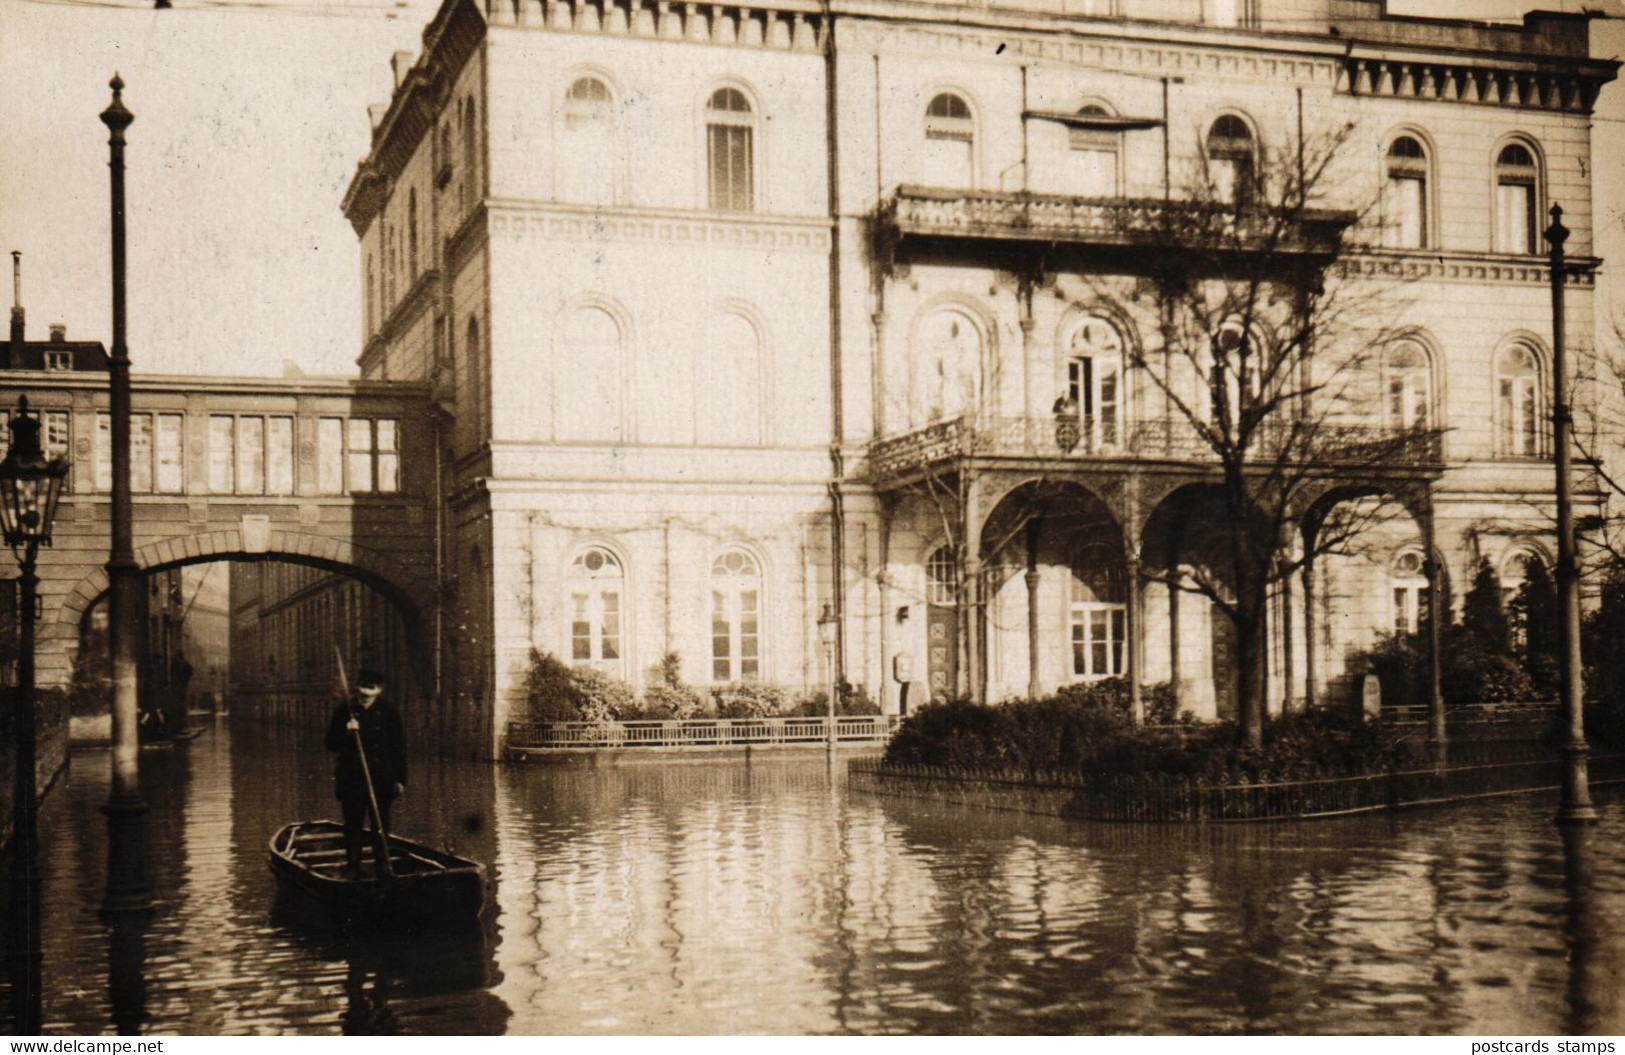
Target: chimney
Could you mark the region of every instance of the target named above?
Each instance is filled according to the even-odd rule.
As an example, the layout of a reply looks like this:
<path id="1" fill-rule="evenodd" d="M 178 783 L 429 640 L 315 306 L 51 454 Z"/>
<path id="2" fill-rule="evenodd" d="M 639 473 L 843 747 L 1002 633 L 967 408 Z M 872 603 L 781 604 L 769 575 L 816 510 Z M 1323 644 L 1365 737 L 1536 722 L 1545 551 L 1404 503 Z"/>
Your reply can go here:
<path id="1" fill-rule="evenodd" d="M 398 90 L 404 81 L 414 62 L 414 53 L 409 50 L 400 50 L 393 53 L 391 60 L 391 65 L 394 77 L 394 86 Z"/>
<path id="2" fill-rule="evenodd" d="M 388 112 L 389 108 L 388 104 L 375 103 L 368 106 L 368 113 L 372 128 L 375 132 L 382 123 Z"/>
<path id="3" fill-rule="evenodd" d="M 14 276 L 14 304 L 11 310 L 9 339 L 6 354 L 0 362 L 0 367 L 10 368 L 13 363 L 21 361 L 22 345 L 25 339 L 25 314 L 21 298 L 21 251 L 12 251 Z"/>
<path id="4" fill-rule="evenodd" d="M 54 344 L 61 344 L 66 342 L 66 328 L 65 323 L 57 322 L 49 325 L 50 342 Z"/>

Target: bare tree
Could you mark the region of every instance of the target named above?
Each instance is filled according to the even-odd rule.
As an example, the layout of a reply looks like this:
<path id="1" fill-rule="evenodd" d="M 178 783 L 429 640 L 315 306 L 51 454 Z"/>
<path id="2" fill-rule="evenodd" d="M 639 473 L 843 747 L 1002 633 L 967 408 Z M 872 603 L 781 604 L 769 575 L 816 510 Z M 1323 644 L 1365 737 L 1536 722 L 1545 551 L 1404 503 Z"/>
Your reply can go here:
<path id="1" fill-rule="evenodd" d="M 1425 481 L 1439 458 L 1438 433 L 1424 404 L 1384 423 L 1383 351 L 1402 338 L 1400 280 L 1370 277 L 1357 265 L 1358 233 L 1374 230 L 1363 212 L 1325 208 L 1348 129 L 1276 154 L 1251 153 L 1241 165 L 1207 157 L 1192 174 L 1181 202 L 1122 212 L 1124 241 L 1147 249 L 1138 281 L 1128 290 L 1121 281 L 1099 280 L 1098 294 L 1127 315 L 1152 316 L 1145 340 L 1132 351 L 1133 376 L 1150 390 L 1141 408 L 1161 403 L 1162 419 L 1142 422 L 1137 442 L 1139 456 L 1186 456 L 1209 470 L 1191 514 L 1202 519 L 1199 543 L 1169 567 L 1148 569 L 1146 577 L 1207 598 L 1235 629 L 1240 737 L 1248 744 L 1262 743 L 1265 705 L 1264 648 L 1269 601 L 1306 563 L 1348 550 L 1375 520 L 1392 515 L 1395 497 Z"/>

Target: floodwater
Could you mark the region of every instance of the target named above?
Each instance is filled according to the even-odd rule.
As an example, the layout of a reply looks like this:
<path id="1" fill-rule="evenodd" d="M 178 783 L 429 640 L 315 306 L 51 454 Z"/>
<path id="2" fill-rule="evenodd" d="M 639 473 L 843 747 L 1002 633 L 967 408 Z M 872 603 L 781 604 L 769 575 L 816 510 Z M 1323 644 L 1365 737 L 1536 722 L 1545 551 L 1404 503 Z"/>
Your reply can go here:
<path id="1" fill-rule="evenodd" d="M 48 1033 L 1189 1033 L 1615 1033 L 1625 1031 L 1625 796 L 1599 790 L 1603 821 L 1582 840 L 1563 841 L 1549 795 L 1522 796 L 1376 818 L 1196 830 L 1061 822 L 852 793 L 822 755 L 607 766 L 488 766 L 420 760 L 396 820 L 402 833 L 455 849 L 491 867 L 490 909 L 481 928 L 407 941 L 349 939 L 275 912 L 265 842 L 286 821 L 334 814 L 327 759 L 312 733 L 219 723 L 190 744 L 142 754 L 158 908 L 145 930 L 108 930 L 96 917 L 105 857 L 106 755 L 81 754 L 44 808 L 43 1020 Z"/>

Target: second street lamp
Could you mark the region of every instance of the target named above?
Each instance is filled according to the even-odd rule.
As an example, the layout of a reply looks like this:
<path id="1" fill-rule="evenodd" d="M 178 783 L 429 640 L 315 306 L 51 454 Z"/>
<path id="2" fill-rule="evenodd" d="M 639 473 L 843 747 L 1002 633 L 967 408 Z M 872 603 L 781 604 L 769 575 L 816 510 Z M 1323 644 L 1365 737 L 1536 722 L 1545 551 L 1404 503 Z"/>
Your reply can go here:
<path id="1" fill-rule="evenodd" d="M 70 463 L 62 456 L 47 457 L 40 444 L 40 420 L 29 413 L 27 396 L 22 396 L 9 426 L 11 440 L 6 456 L 0 462 L 0 532 L 20 566 L 19 597 L 21 639 L 17 667 L 14 722 L 15 736 L 11 907 L 14 919 L 7 951 L 19 1009 L 19 1032 L 39 1033 L 40 994 L 39 888 L 37 814 L 37 756 L 35 688 L 35 635 L 38 582 L 35 567 L 39 548 L 51 546 L 54 516 Z"/>

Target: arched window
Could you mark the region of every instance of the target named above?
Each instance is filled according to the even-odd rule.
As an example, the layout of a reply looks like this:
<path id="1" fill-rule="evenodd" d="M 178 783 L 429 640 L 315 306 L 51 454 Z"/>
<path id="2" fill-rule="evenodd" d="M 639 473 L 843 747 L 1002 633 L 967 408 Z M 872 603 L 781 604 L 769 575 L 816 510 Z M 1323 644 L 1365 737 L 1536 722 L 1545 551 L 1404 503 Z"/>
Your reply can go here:
<path id="1" fill-rule="evenodd" d="M 743 93 L 733 88 L 722 88 L 713 93 L 707 105 L 707 133 L 709 176 L 709 207 L 721 211 L 750 211 L 754 209 L 754 139 L 755 117 L 749 101 Z"/>
<path id="2" fill-rule="evenodd" d="M 1431 422 L 1431 371 L 1427 352 L 1418 342 L 1408 340 L 1400 342 L 1390 349 L 1384 359 L 1386 402 L 1386 423 L 1390 429 L 1426 428 Z"/>
<path id="3" fill-rule="evenodd" d="M 609 313 L 598 307 L 583 307 L 572 312 L 565 318 L 555 370 L 557 433 L 561 440 L 616 442 L 621 441 L 623 419 L 621 334 L 619 325 Z"/>
<path id="4" fill-rule="evenodd" d="M 574 80 L 566 94 L 563 107 L 563 127 L 558 155 L 559 195 L 561 200 L 586 203 L 605 203 L 612 200 L 616 159 L 615 125 L 613 98 L 606 83 L 597 77 L 587 76 Z"/>
<path id="5" fill-rule="evenodd" d="M 409 242 L 408 257 L 409 276 L 414 279 L 420 270 L 419 247 L 418 212 L 416 191 L 413 187 L 409 192 L 408 207 L 408 238 Z"/>
<path id="6" fill-rule="evenodd" d="M 1068 626 L 1072 657 L 1071 672 L 1077 678 L 1096 679 L 1123 675 L 1125 668 L 1126 616 L 1124 568 L 1120 552 L 1108 545 L 1097 543 L 1082 547 L 1071 562 Z"/>
<path id="7" fill-rule="evenodd" d="M 478 194 L 477 149 L 478 136 L 476 119 L 477 115 L 476 105 L 473 97 L 466 98 L 462 111 L 462 127 L 464 172 L 462 185 L 463 189 L 462 199 L 465 210 L 473 207 Z"/>
<path id="8" fill-rule="evenodd" d="M 1531 457 L 1540 455 L 1542 450 L 1542 395 L 1541 372 L 1538 358 L 1529 346 L 1519 343 L 1507 346 L 1499 354 L 1495 362 L 1496 406 L 1496 454 L 1508 457 Z"/>
<path id="9" fill-rule="evenodd" d="M 1545 566 L 1546 562 L 1542 553 L 1530 544 L 1518 544 L 1508 550 L 1501 563 L 1499 570 L 1499 576 L 1503 605 L 1510 607 L 1529 575 L 1528 565 L 1532 561 Z"/>
<path id="10" fill-rule="evenodd" d="M 712 612 L 712 681 L 718 683 L 746 682 L 760 680 L 762 651 L 761 616 L 763 607 L 761 601 L 762 577 L 756 561 L 748 554 L 738 549 L 731 549 L 716 557 L 711 572 Z"/>
<path id="11" fill-rule="evenodd" d="M 1430 244 L 1430 222 L 1428 206 L 1429 158 L 1421 142 L 1415 136 L 1401 135 L 1392 140 L 1387 149 L 1385 159 L 1385 183 L 1383 195 L 1383 224 L 1382 245 L 1392 248 L 1419 248 Z"/>
<path id="12" fill-rule="evenodd" d="M 700 442 L 734 446 L 750 446 L 762 443 L 761 351 L 759 335 L 754 325 L 740 314 L 729 312 L 715 317 L 710 321 L 706 342 L 700 347 L 696 433 Z"/>
<path id="13" fill-rule="evenodd" d="M 967 102 L 957 94 L 944 91 L 931 99 L 926 110 L 924 125 L 925 147 L 925 167 L 924 180 L 928 185 L 966 189 L 974 187 L 974 120 Z"/>
<path id="14" fill-rule="evenodd" d="M 1119 131 L 1080 124 L 1069 129 L 1069 148 L 1072 191 L 1080 196 L 1093 197 L 1116 197 L 1120 194 L 1119 171 L 1122 137 Z M 1087 104 L 1077 111 L 1079 118 L 1105 117 L 1112 116 L 1106 108 L 1098 104 Z"/>
<path id="15" fill-rule="evenodd" d="M 1496 159 L 1496 191 L 1495 248 L 1498 253 L 1531 254 L 1537 252 L 1539 247 L 1538 213 L 1540 170 L 1535 154 L 1527 144 L 1514 141 L 1502 147 Z"/>
<path id="16" fill-rule="evenodd" d="M 1401 551 L 1393 560 L 1390 571 L 1392 606 L 1392 625 L 1395 633 L 1417 633 L 1425 623 L 1428 611 L 1430 588 L 1425 573 L 1425 562 L 1421 549 L 1411 547 Z"/>
<path id="17" fill-rule="evenodd" d="M 1117 447 L 1122 442 L 1124 394 L 1123 375 L 1123 353 L 1121 337 L 1111 324 L 1099 318 L 1087 318 L 1072 331 L 1068 349 L 1066 401 L 1078 416 L 1080 438 L 1087 451 Z"/>
<path id="18" fill-rule="evenodd" d="M 1255 184 L 1256 142 L 1251 127 L 1240 117 L 1227 113 L 1216 119 L 1210 128 L 1206 140 L 1206 149 L 1214 196 L 1217 201 L 1243 206 L 1251 200 Z"/>
<path id="19" fill-rule="evenodd" d="M 623 610 L 624 572 L 616 555 L 601 547 L 590 547 L 579 554 L 571 564 L 567 577 L 570 623 L 569 655 L 572 665 L 592 667 L 619 677 L 623 669 Z"/>
<path id="20" fill-rule="evenodd" d="M 917 377 L 912 388 L 913 409 L 912 423 L 919 424 L 951 418 L 974 411 L 979 392 L 979 381 L 983 350 L 980 330 L 966 313 L 950 308 L 936 310 L 923 319 L 916 334 Z"/>
<path id="21" fill-rule="evenodd" d="M 453 154 L 453 134 L 452 121 L 449 117 L 440 129 L 440 148 L 439 169 L 436 179 L 436 185 L 443 190 L 447 187 L 455 165 Z"/>

